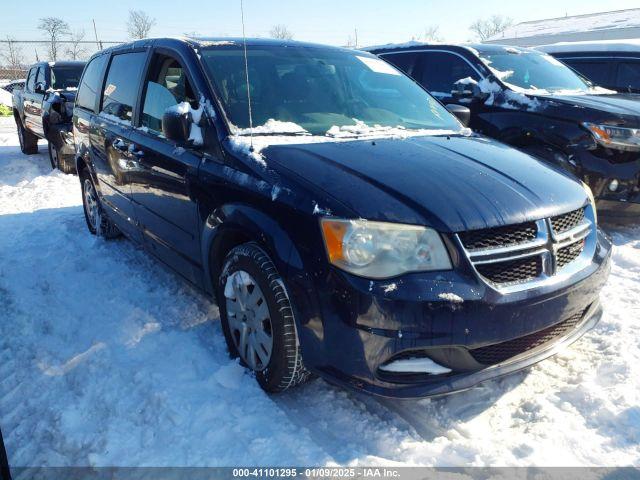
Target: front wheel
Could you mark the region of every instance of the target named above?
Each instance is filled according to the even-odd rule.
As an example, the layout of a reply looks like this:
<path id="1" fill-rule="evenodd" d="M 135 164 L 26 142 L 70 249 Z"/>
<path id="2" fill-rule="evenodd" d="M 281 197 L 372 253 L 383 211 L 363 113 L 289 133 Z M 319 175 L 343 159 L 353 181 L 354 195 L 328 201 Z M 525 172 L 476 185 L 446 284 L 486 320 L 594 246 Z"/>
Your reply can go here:
<path id="1" fill-rule="evenodd" d="M 223 330 L 229 351 L 232 357 L 240 357 L 242 364 L 254 372 L 261 387 L 268 392 L 281 392 L 303 382 L 309 378 L 310 374 L 304 367 L 298 339 L 292 307 L 282 279 L 268 255 L 256 243 L 247 243 L 234 248 L 228 253 L 217 286 L 217 295 Z"/>
<path id="2" fill-rule="evenodd" d="M 73 173 L 74 169 L 70 164 L 70 163 L 64 156 L 60 154 L 59 150 L 54 143 L 48 141 L 48 151 L 52 169 L 58 169 L 64 173 L 67 174 Z"/>

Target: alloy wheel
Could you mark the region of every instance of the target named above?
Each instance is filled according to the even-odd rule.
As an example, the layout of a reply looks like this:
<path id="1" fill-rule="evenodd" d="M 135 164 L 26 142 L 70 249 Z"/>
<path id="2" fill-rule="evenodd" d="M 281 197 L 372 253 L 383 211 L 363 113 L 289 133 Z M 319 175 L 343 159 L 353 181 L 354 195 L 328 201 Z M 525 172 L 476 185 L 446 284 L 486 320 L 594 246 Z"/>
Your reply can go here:
<path id="1" fill-rule="evenodd" d="M 86 178 L 83 185 L 83 191 L 84 205 L 88 220 L 93 229 L 97 231 L 99 219 L 99 207 L 96 193 L 92 183 L 90 179 Z"/>
<path id="2" fill-rule="evenodd" d="M 236 348 L 243 361 L 254 371 L 262 371 L 268 366 L 273 348 L 273 333 L 269 310 L 265 297 L 256 280 L 247 271 L 239 270 L 229 275 L 226 280 L 224 292 L 226 299 L 226 307 L 229 329 Z"/>

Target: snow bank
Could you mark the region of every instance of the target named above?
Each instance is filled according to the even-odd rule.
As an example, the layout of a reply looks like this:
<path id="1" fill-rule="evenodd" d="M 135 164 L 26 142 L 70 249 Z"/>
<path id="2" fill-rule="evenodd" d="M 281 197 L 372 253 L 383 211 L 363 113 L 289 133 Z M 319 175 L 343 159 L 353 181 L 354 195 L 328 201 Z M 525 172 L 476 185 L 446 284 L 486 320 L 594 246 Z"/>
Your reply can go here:
<path id="1" fill-rule="evenodd" d="M 640 228 L 613 231 L 615 247 L 610 280 L 602 295 L 605 314 L 599 325 L 571 347 L 526 371 L 489 382 L 452 396 L 420 401 L 396 401 L 363 396 L 315 380 L 295 390 L 271 397 L 260 390 L 253 378 L 228 357 L 216 306 L 125 239 L 107 242 L 88 235 L 82 211 L 78 178 L 52 171 L 42 142 L 37 156 L 21 155 L 12 118 L 1 118 L 0 133 L 0 424 L 12 466 L 156 466 L 323 465 L 542 466 L 640 465 Z"/>

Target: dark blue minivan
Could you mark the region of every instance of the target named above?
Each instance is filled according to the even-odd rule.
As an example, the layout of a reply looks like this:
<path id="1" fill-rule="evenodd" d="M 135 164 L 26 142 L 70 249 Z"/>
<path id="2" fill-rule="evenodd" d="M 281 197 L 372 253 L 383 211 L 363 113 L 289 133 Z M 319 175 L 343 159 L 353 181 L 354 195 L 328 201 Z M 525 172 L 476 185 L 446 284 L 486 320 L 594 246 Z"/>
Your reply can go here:
<path id="1" fill-rule="evenodd" d="M 601 316 L 599 293 L 609 273 L 610 243 L 600 230 L 590 189 L 571 175 L 498 142 L 473 133 L 433 97 L 397 69 L 369 53 L 288 41 L 185 38 L 142 40 L 106 50 L 91 57 L 81 80 L 73 119 L 76 157 L 88 229 L 107 238 L 126 235 L 216 300 L 229 351 L 254 373 L 261 386 L 269 392 L 284 391 L 315 374 L 330 382 L 384 396 L 411 397 L 450 393 L 528 366 L 553 354 L 591 328 Z M 469 111 L 457 105 L 454 113 L 464 119 Z"/>

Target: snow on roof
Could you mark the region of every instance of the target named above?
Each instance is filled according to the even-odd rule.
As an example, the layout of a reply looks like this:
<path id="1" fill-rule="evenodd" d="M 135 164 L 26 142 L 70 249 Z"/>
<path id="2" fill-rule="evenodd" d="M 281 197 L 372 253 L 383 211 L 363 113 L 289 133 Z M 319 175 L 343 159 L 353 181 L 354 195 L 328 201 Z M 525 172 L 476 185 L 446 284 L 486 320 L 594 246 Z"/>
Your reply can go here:
<path id="1" fill-rule="evenodd" d="M 585 41 L 577 42 L 560 42 L 553 44 L 539 46 L 534 48 L 547 53 L 556 53 L 591 52 L 623 52 L 627 51 L 636 52 L 640 52 L 640 38 L 636 39 L 620 40 Z"/>
<path id="2" fill-rule="evenodd" d="M 627 28 L 640 28 L 640 8 L 615 11 L 563 17 L 524 22 L 509 27 L 503 32 L 490 37 L 487 41 L 497 41 L 503 39 L 530 37 L 546 35 L 554 35 L 570 33 Z"/>

